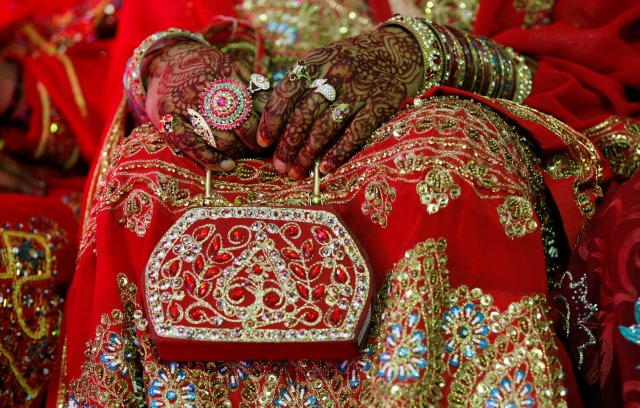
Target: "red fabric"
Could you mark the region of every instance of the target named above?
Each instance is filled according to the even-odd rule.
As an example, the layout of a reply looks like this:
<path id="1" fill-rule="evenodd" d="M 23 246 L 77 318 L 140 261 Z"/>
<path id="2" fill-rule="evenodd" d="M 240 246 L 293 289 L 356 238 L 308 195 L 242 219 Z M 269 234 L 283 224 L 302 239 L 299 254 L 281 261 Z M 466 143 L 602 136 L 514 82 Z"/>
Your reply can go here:
<path id="1" fill-rule="evenodd" d="M 493 2 L 482 2 L 475 27 L 476 33 L 492 37 L 496 41 L 534 58 L 539 62 L 535 75 L 532 94 L 526 101 L 527 105 L 555 116 L 576 129 L 584 129 L 602 122 L 611 115 L 636 116 L 640 113 L 640 45 L 640 4 L 632 0 L 612 2 L 604 0 L 594 0 L 587 2 L 572 0 L 558 0 L 551 13 L 552 23 L 546 26 L 529 30 L 521 29 L 523 13 L 514 10 L 511 1 Z"/>
<path id="2" fill-rule="evenodd" d="M 565 313 L 569 329 L 569 339 L 574 357 L 578 361 L 582 353 L 582 363 L 580 370 L 585 379 L 593 386 L 591 390 L 596 406 L 639 407 L 640 396 L 640 346 L 622 335 L 619 327 L 637 327 L 640 323 L 634 315 L 634 306 L 640 296 L 640 266 L 638 262 L 640 251 L 640 202 L 638 192 L 640 188 L 640 174 L 638 173 L 610 194 L 582 235 L 568 267 L 572 282 L 584 281 L 579 293 L 567 283 L 560 286 L 558 308 Z M 586 318 L 585 303 L 598 305 L 597 311 Z M 568 300 L 568 310 L 565 305 L 563 299 Z M 590 338 L 596 340 L 592 344 Z"/>
<path id="3" fill-rule="evenodd" d="M 432 301 L 436 303 L 434 314 L 420 318 L 420 327 L 426 339 L 437 335 L 443 321 L 442 313 L 452 306 L 439 303 L 438 296 L 449 299 L 450 289 L 463 287 L 478 288 L 491 296 L 491 304 L 503 314 L 509 305 L 533 294 L 545 294 L 547 285 L 544 253 L 540 228 L 521 237 L 508 237 L 497 210 L 504 197 L 483 189 L 452 172 L 453 180 L 461 189 L 459 198 L 452 198 L 436 214 L 429 214 L 417 191 L 416 183 L 422 183 L 430 166 L 401 175 L 394 160 L 398 151 L 418 157 L 447 160 L 452 145 L 468 140 L 465 130 L 470 122 L 484 137 L 498 138 L 492 127 L 505 121 L 500 115 L 485 115 L 478 105 L 451 98 L 453 104 L 440 108 L 440 100 L 411 117 L 411 109 L 395 120 L 409 120 L 412 129 L 425 119 L 450 120 L 457 123 L 444 132 L 435 126 L 419 132 L 414 129 L 402 136 L 393 136 L 368 148 L 354 159 L 354 166 L 323 178 L 324 192 L 333 184 L 346 195 L 330 200 L 370 257 L 378 287 L 382 286 L 389 272 L 422 242 L 442 238 L 446 243 L 446 258 L 440 266 L 447 269 L 445 293 L 434 292 L 434 298 L 424 295 L 424 307 L 417 307 L 417 314 L 423 313 Z M 169 172 L 173 190 L 194 198 L 202 192 L 202 185 L 191 181 L 194 176 L 202 177 L 204 171 L 192 161 L 176 153 L 168 141 L 154 131 L 136 131 L 119 150 L 106 174 L 105 185 L 115 188 L 102 190 L 89 223 L 96 227 L 87 232 L 86 243 L 79 258 L 77 274 L 68 296 L 66 328 L 67 360 L 65 382 L 81 378 L 85 361 L 99 365 L 104 343 L 99 344 L 95 355 L 85 355 L 86 343 L 96 338 L 96 328 L 114 310 L 122 310 L 124 304 L 117 285 L 122 276 L 138 287 L 150 256 L 160 239 L 186 208 L 171 201 L 156 206 L 155 198 L 138 202 L 136 197 L 155 196 L 154 185 L 163 181 L 166 169 L 180 168 L 178 173 Z M 307 197 L 309 185 L 288 182 L 280 178 L 267 180 L 219 174 L 214 176 L 214 195 L 230 201 L 246 199 L 247 191 L 263 195 L 267 201 L 273 197 Z M 164 396 L 153 391 L 155 376 L 168 363 L 156 356 L 154 347 L 139 356 L 144 371 L 145 389 L 131 391 L 150 404 Z M 426 288 L 438 279 L 433 275 L 406 274 L 406 278 L 394 271 L 395 286 L 390 295 L 402 290 L 413 279 L 424 279 Z M 385 341 L 388 336 L 400 336 L 386 327 L 379 338 L 371 337 L 369 341 L 374 350 L 392 350 L 393 339 Z M 253 361 L 252 385 L 263 388 L 265 377 L 261 375 L 274 363 Z M 360 382 L 365 381 L 365 374 L 376 376 L 378 370 L 386 370 L 377 356 L 372 360 L 373 368 L 353 374 Z M 274 376 L 280 387 L 287 387 L 287 382 L 304 382 L 304 376 L 291 374 L 288 367 L 285 374 Z M 248 160 L 244 164 L 249 173 L 259 170 L 273 171 L 268 161 Z M 398 308 L 397 312 L 388 312 L 387 319 L 408 313 L 402 301 L 389 301 L 380 307 Z M 250 385 L 242 385 L 238 392 L 228 391 L 232 406 L 239 406 L 244 389 L 250 392 Z M 213 394 L 201 392 L 197 398 L 204 405 L 215 405 Z M 108 332 L 125 335 L 128 323 L 110 325 Z M 136 332 L 142 348 L 149 335 L 141 326 Z M 86 390 L 102 386 L 97 378 L 90 376 Z M 334 387 L 349 387 L 344 376 L 336 380 Z M 514 174 L 515 187 L 527 182 L 524 177 Z M 185 382 L 175 386 L 187 387 L 195 374 L 186 374 Z M 217 383 L 208 379 L 198 383 L 198 387 L 207 387 Z M 393 383 L 416 390 L 411 381 Z M 433 356 L 447 366 L 451 357 Z M 135 214 L 126 212 L 140 202 L 141 207 Z M 81 398 L 82 390 L 73 387 L 71 394 Z M 499 163 L 486 163 L 501 174 Z M 428 140 L 442 140 L 442 144 L 430 146 Z M 381 398 L 391 398 L 391 394 L 381 391 Z M 537 323 L 546 319 L 540 314 L 535 317 Z M 443 381 L 447 384 L 452 378 L 445 373 Z M 543 132 L 534 126 L 535 136 Z M 441 392 L 447 395 L 450 390 L 445 387 Z M 344 364 L 359 364 L 348 359 Z M 431 257 L 423 263 L 427 269 Z M 299 363 L 285 361 L 293 367 Z M 327 362 L 332 368 L 338 362 Z M 196 362 L 189 370 L 199 368 Z M 541 351 L 553 346 L 540 346 Z M 421 300 L 422 295 L 410 294 Z"/>

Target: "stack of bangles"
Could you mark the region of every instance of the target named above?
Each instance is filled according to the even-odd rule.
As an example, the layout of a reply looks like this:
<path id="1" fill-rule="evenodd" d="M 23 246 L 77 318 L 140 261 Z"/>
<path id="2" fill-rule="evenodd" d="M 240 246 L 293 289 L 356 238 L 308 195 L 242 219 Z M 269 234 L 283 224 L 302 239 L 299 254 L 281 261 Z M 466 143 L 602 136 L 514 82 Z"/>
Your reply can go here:
<path id="1" fill-rule="evenodd" d="M 419 19 L 397 15 L 381 25 L 381 27 L 393 25 L 401 26 L 415 37 L 420 45 L 424 63 L 424 74 L 420 93 L 439 85 L 451 86 L 485 96 L 512 100 L 517 103 L 522 103 L 529 96 L 532 86 L 532 74 L 523 57 L 515 53 L 511 48 L 502 46 L 485 37 L 471 35 L 453 28 L 442 26 Z"/>

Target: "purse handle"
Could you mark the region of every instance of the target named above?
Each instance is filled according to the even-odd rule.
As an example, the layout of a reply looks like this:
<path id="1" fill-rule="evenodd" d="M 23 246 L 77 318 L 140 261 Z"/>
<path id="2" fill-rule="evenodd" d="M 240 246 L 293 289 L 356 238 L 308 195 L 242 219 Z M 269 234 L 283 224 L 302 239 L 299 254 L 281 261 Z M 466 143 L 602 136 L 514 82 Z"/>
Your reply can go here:
<path id="1" fill-rule="evenodd" d="M 310 205 L 322 205 L 323 203 L 322 195 L 320 191 L 320 180 L 319 163 L 317 160 L 314 165 L 313 176 L 313 191 L 310 197 Z M 207 206 L 211 205 L 211 199 L 212 171 L 208 169 L 206 170 L 205 187 L 205 193 L 203 201 L 203 205 Z"/>

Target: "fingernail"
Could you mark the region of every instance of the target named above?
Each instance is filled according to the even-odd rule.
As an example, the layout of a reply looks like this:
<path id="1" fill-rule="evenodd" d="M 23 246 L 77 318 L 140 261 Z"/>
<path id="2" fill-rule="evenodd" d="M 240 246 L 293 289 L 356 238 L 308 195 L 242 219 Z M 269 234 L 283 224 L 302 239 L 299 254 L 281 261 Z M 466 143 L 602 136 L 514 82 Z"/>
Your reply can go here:
<path id="1" fill-rule="evenodd" d="M 271 144 L 271 140 L 272 140 L 271 136 L 268 132 L 262 131 L 258 133 L 258 136 L 257 141 L 259 145 L 263 147 L 267 147 Z"/>
<path id="2" fill-rule="evenodd" d="M 278 173 L 283 174 L 287 173 L 288 169 L 288 168 L 287 164 L 276 158 L 274 158 L 273 161 L 273 165 L 275 169 Z"/>
<path id="3" fill-rule="evenodd" d="M 322 161 L 319 167 L 319 171 L 324 174 L 326 174 L 330 172 L 334 169 L 335 166 L 333 162 L 331 161 Z"/>
<path id="4" fill-rule="evenodd" d="M 298 180 L 304 177 L 304 172 L 303 172 L 297 167 L 293 167 L 289 170 L 288 175 L 288 177 L 293 180 Z"/>
<path id="5" fill-rule="evenodd" d="M 230 171 L 234 169 L 235 165 L 235 164 L 234 160 L 230 159 L 225 159 L 227 160 L 223 160 L 220 164 L 220 168 L 224 171 Z"/>

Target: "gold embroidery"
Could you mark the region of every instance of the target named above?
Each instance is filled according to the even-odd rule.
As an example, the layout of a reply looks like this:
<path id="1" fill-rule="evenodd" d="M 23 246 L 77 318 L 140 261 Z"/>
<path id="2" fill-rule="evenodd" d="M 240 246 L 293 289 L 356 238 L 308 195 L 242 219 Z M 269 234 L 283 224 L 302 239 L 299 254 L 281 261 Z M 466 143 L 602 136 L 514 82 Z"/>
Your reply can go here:
<path id="1" fill-rule="evenodd" d="M 371 30 L 374 26 L 365 3 L 357 0 L 340 1 L 332 0 L 313 0 L 301 2 L 293 1 L 286 2 L 270 0 L 245 0 L 238 7 L 238 11 L 241 17 L 251 23 L 258 31 L 264 39 L 270 75 L 278 82 L 289 68 L 297 61 L 303 58 L 309 50 L 329 44 L 348 36 L 353 36 Z"/>
<path id="2" fill-rule="evenodd" d="M 503 312 L 494 306 L 492 297 L 477 289 L 470 290 L 463 286 L 453 289 L 448 282 L 446 241 L 429 239 L 409 251 L 390 274 L 379 294 L 368 344 L 358 358 L 339 362 L 316 360 L 284 361 L 190 362 L 186 363 L 164 362 L 159 359 L 147 333 L 148 325 L 140 309 L 133 312 L 134 322 L 138 330 L 146 382 L 144 392 L 148 404 L 240 407 L 377 407 L 443 405 L 445 398 L 450 406 L 476 407 L 498 402 L 498 397 L 525 406 L 564 406 L 565 392 L 560 364 L 555 357 L 555 348 L 543 296 L 526 297 L 511 304 Z"/>
<path id="3" fill-rule="evenodd" d="M 598 146 L 616 174 L 624 179 L 632 176 L 640 167 L 640 124 L 628 118 L 614 116 L 600 124 L 584 131 L 583 133 Z"/>
<path id="4" fill-rule="evenodd" d="M 531 28 L 540 27 L 551 23 L 551 16 L 552 10 L 555 4 L 555 0 L 514 0 L 514 6 L 516 10 L 525 12 L 522 28 L 526 29 Z"/>
<path id="5" fill-rule="evenodd" d="M 537 111 L 533 109 L 504 100 L 495 100 L 514 114 L 525 119 L 542 125 L 557 135 L 567 146 L 565 153 L 551 157 L 544 165 L 553 177 L 564 177 L 575 176 L 574 187 L 574 195 L 576 202 L 586 218 L 590 219 L 595 209 L 595 199 L 602 197 L 602 190 L 600 184 L 603 172 L 600 156 L 593 143 L 582 134 L 572 129 L 553 117 Z M 589 193 L 589 187 L 593 192 Z"/>
<path id="6" fill-rule="evenodd" d="M 396 190 L 388 184 L 385 180 L 373 180 L 365 187 L 364 196 L 366 201 L 362 204 L 361 209 L 364 215 L 370 215 L 372 221 L 379 224 L 383 227 L 386 227 L 388 217 L 391 213 L 392 209 L 392 204 L 396 197 Z"/>
<path id="7" fill-rule="evenodd" d="M 82 116 L 86 117 L 88 114 L 86 103 L 79 81 L 71 60 L 64 52 L 60 52 L 54 45 L 46 41 L 35 28 L 33 25 L 28 24 L 23 27 L 24 33 L 29 40 L 43 51 L 50 55 L 56 56 L 62 64 L 66 72 L 76 104 Z"/>
<path id="8" fill-rule="evenodd" d="M 126 110 L 126 100 L 123 95 L 122 99 L 111 123 L 100 150 L 99 159 L 96 165 L 89 181 L 89 187 L 87 193 L 86 203 L 88 204 L 82 217 L 83 221 L 82 228 L 81 241 L 79 247 L 79 256 L 81 256 L 85 249 L 95 240 L 96 218 L 96 212 L 92 212 L 93 204 L 99 196 L 104 186 L 104 179 L 106 175 L 109 164 L 108 160 L 119 143 L 124 137 L 124 126 Z"/>
<path id="9" fill-rule="evenodd" d="M 511 196 L 506 199 L 504 203 L 498 206 L 498 213 L 500 216 L 500 222 L 505 228 L 507 235 L 511 238 L 524 236 L 527 233 L 535 231 L 537 227 L 537 223 L 534 218 L 534 212 L 530 202 L 521 197 Z"/>
<path id="10" fill-rule="evenodd" d="M 34 158 L 39 159 L 44 153 L 47 142 L 51 135 L 50 126 L 51 105 L 49 95 L 47 91 L 45 86 L 39 81 L 36 85 L 39 95 L 42 108 L 42 128 L 40 138 L 38 142 L 38 145 L 34 153 Z"/>
<path id="11" fill-rule="evenodd" d="M 442 208 L 446 208 L 450 199 L 455 199 L 459 197 L 461 193 L 461 189 L 459 185 L 455 183 L 449 172 L 433 169 L 428 172 L 424 180 L 417 184 L 417 191 L 420 197 L 421 201 L 427 208 L 428 214 L 433 214 L 437 212 Z"/>
<path id="12" fill-rule="evenodd" d="M 438 24 L 451 26 L 460 30 L 472 32 L 480 2 L 480 0 L 418 0 L 416 3 L 426 18 Z"/>
<path id="13" fill-rule="evenodd" d="M 134 317 L 134 310 L 136 291 L 136 286 L 130 283 L 124 274 L 118 274 L 117 280 L 123 305 L 122 309 L 115 309 L 109 314 L 102 314 L 99 327 L 97 325 L 95 340 L 87 342 L 87 348 L 85 352 L 86 360 L 82 367 L 82 373 L 81 377 L 72 381 L 67 388 L 69 405 L 74 406 L 97 404 L 101 406 L 140 406 L 145 394 L 139 392 L 143 389 L 136 344 Z"/>

